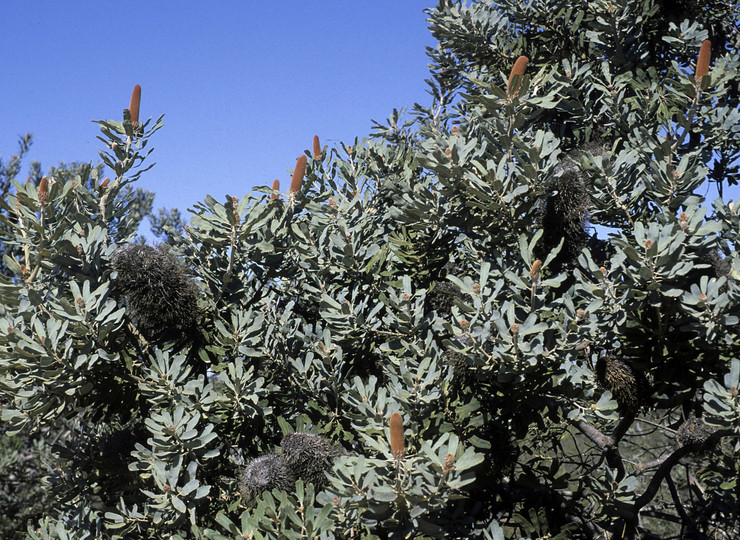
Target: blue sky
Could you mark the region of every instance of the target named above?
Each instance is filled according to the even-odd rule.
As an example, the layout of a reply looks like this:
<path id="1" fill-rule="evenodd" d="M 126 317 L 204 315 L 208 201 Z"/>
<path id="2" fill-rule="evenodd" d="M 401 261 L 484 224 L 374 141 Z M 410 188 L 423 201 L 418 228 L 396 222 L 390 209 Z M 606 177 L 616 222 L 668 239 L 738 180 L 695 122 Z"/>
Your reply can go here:
<path id="1" fill-rule="evenodd" d="M 165 125 L 151 141 L 157 166 L 143 176 L 138 186 L 156 192 L 155 207 L 179 207 L 183 212 L 208 194 L 221 201 L 226 194 L 241 196 L 257 185 L 270 185 L 276 177 L 286 189 L 297 157 L 311 147 L 314 133 L 330 147 L 369 135 L 373 120 L 383 121 L 394 109 L 430 101 L 424 80 L 429 77 L 425 47 L 434 45 L 423 9 L 435 5 L 433 0 L 378 0 L 371 2 L 267 2 L 223 1 L 210 3 L 189 1 L 167 2 L 36 1 L 4 0 L 2 36 L 3 82 L 0 86 L 0 154 L 6 159 L 16 150 L 18 136 L 30 131 L 35 138 L 27 160 L 40 160 L 44 169 L 63 161 L 99 161 L 96 119 L 120 119 L 135 84 L 142 85 L 141 119 L 165 115 Z"/>

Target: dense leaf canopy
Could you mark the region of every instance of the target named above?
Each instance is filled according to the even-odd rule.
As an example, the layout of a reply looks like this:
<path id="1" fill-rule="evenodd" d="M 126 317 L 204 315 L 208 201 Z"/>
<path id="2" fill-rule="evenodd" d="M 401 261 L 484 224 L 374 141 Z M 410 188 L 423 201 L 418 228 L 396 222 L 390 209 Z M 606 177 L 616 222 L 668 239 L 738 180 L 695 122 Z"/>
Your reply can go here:
<path id="1" fill-rule="evenodd" d="M 152 202 L 133 188 L 150 164 L 148 145 L 164 122 L 139 118 L 139 86 L 121 121 L 100 121 L 103 167 L 77 166 L 19 183 L 17 160 L 1 165 L 0 239 L 4 253 L 0 292 L 0 399 L 7 444 L 0 448 L 0 481 L 14 487 L 0 503 L 14 509 L 36 492 L 45 502 L 11 524 L 25 538 L 504 538 L 737 538 L 740 534 L 740 395 L 740 258 L 737 251 L 740 217 L 728 194 L 737 186 L 740 147 L 738 4 L 607 0 L 562 3 L 554 0 L 459 3 L 445 0 L 426 12 L 438 46 L 430 51 L 430 100 L 377 123 L 372 137 L 329 149 L 315 142 L 300 158 L 288 193 L 265 187 L 251 195 L 208 198 L 192 207 L 187 227 L 176 210 L 154 217 L 154 229 L 167 245 L 142 246 L 135 235 Z M 30 459 L 33 473 L 9 478 Z"/>

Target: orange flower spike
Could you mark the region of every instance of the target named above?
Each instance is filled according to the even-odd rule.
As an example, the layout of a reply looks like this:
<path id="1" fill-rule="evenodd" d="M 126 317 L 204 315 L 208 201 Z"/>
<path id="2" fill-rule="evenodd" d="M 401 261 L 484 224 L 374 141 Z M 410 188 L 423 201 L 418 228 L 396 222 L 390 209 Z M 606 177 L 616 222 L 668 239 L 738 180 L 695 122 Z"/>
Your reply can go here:
<path id="1" fill-rule="evenodd" d="M 141 87 L 137 84 L 134 88 L 131 97 L 129 108 L 131 122 L 135 130 L 138 126 L 139 120 L 139 115 L 141 95 Z"/>
<path id="2" fill-rule="evenodd" d="M 294 193 L 300 191 L 305 173 L 307 163 L 307 159 L 306 155 L 301 155 L 297 160 L 296 165 L 294 170 L 289 192 Z"/>
<path id="3" fill-rule="evenodd" d="M 49 195 L 49 183 L 47 177 L 43 177 L 40 182 L 38 193 L 38 199 L 40 204 L 45 206 L 48 201 Z"/>
<path id="4" fill-rule="evenodd" d="M 403 422 L 401 414 L 398 411 L 391 414 L 389 422 L 391 450 L 396 459 L 401 459 L 404 454 L 404 437 Z"/>
<path id="5" fill-rule="evenodd" d="M 697 62 L 695 74 L 695 82 L 698 87 L 701 83 L 702 78 L 708 73 L 708 71 L 711 55 L 711 42 L 707 39 L 702 42 Z"/>
<path id="6" fill-rule="evenodd" d="M 507 90 L 507 94 L 510 99 L 517 95 L 520 85 L 528 64 L 529 60 L 526 56 L 520 56 L 516 61 L 511 71 L 508 82 Z M 519 75 L 516 84 L 512 85 L 515 75 Z"/>
<path id="7" fill-rule="evenodd" d="M 539 277 L 542 264 L 542 260 L 538 259 L 536 260 L 535 260 L 530 271 L 530 276 L 533 281 L 537 281 Z"/>
<path id="8" fill-rule="evenodd" d="M 322 159 L 322 151 L 318 135 L 314 135 L 313 140 L 313 152 L 314 160 L 319 161 Z"/>
<path id="9" fill-rule="evenodd" d="M 278 178 L 273 181 L 272 187 L 272 191 L 279 191 L 280 187 Z M 270 197 L 273 200 L 277 199 L 278 197 L 277 193 L 272 193 Z"/>

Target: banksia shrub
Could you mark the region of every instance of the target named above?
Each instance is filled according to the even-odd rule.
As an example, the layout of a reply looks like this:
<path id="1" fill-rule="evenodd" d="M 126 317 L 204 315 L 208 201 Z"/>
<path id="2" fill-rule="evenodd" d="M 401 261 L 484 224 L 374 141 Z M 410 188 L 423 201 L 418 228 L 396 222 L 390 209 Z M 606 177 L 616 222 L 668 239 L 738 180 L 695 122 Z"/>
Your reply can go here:
<path id="1" fill-rule="evenodd" d="M 199 318 L 198 307 L 198 289 L 195 283 L 188 275 L 185 267 L 164 244 L 156 248 L 139 244 L 124 244 L 115 250 L 111 259 L 113 269 L 118 273 L 115 282 L 116 288 L 127 302 L 141 331 L 150 339 L 160 342 L 187 338 L 195 328 Z"/>
<path id="2" fill-rule="evenodd" d="M 290 473 L 284 462 L 278 455 L 272 454 L 268 454 L 259 457 L 250 462 L 240 475 L 239 482 L 240 493 L 249 505 L 253 504 L 258 497 L 265 491 L 270 491 L 274 489 L 287 490 L 292 490 L 294 485 L 295 479 Z"/>
<path id="3" fill-rule="evenodd" d="M 137 84 L 134 88 L 131 97 L 129 108 L 130 117 L 131 123 L 135 131 L 138 127 L 139 121 L 139 114 L 141 95 L 141 87 Z"/>
<path id="4" fill-rule="evenodd" d="M 701 85 L 702 78 L 707 74 L 711 57 L 711 41 L 707 39 L 702 42 L 699 55 L 697 61 L 695 73 L 695 81 L 697 86 Z"/>
<path id="5" fill-rule="evenodd" d="M 306 483 L 313 483 L 318 490 L 327 485 L 325 473 L 331 470 L 335 459 L 342 454 L 341 448 L 334 446 L 327 440 L 319 435 L 308 433 L 292 433 L 285 436 L 282 441 L 279 456 L 292 477 L 296 479 L 301 479 Z"/>
<path id="6" fill-rule="evenodd" d="M 507 88 L 507 94 L 510 99 L 517 95 L 519 90 L 520 85 L 528 64 L 529 60 L 526 56 L 520 56 L 516 61 L 510 73 Z"/>
<path id="7" fill-rule="evenodd" d="M 306 169 L 307 162 L 307 158 L 305 155 L 301 155 L 297 160 L 294 171 L 292 177 L 290 188 L 290 192 L 294 194 L 298 192 L 301 189 Z"/>
<path id="8" fill-rule="evenodd" d="M 649 384 L 643 373 L 636 370 L 626 362 L 609 355 L 599 357 L 596 366 L 596 376 L 599 383 L 610 392 L 619 405 L 620 411 L 624 414 L 636 414 L 640 407 L 645 404 L 649 396 Z"/>
<path id="9" fill-rule="evenodd" d="M 402 416 L 398 411 L 391 414 L 389 422 L 390 439 L 391 451 L 396 459 L 402 459 L 405 451 L 404 440 L 404 433 Z"/>

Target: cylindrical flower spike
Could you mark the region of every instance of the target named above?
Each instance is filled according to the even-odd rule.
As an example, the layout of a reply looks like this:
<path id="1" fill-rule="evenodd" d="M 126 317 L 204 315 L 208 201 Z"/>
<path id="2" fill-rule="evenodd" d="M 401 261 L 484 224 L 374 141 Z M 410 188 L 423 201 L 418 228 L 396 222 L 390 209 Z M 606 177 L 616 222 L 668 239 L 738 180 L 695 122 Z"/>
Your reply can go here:
<path id="1" fill-rule="evenodd" d="M 396 459 L 401 459 L 404 454 L 404 437 L 403 422 L 401 414 L 398 411 L 391 414 L 389 422 L 390 434 L 390 441 L 392 453 Z"/>
<path id="2" fill-rule="evenodd" d="M 272 187 L 273 191 L 279 191 L 280 187 L 279 181 L 280 180 L 276 179 L 273 182 Z M 278 197 L 277 193 L 272 193 L 270 198 L 273 200 L 278 198 Z"/>
<path id="3" fill-rule="evenodd" d="M 45 206 L 48 201 L 49 195 L 49 183 L 47 177 L 43 177 L 40 182 L 38 193 L 38 199 L 40 204 Z"/>
<path id="4" fill-rule="evenodd" d="M 520 56 L 516 61 L 512 69 L 508 80 L 507 93 L 508 97 L 511 98 L 517 95 L 521 82 L 528 64 L 529 60 L 526 56 Z M 516 83 L 512 84 L 516 75 L 519 75 Z"/>
<path id="5" fill-rule="evenodd" d="M 708 71 L 711 55 L 711 41 L 707 39 L 702 42 L 697 62 L 695 74 L 695 82 L 698 87 L 701 83 L 702 78 L 708 73 Z"/>
<path id="6" fill-rule="evenodd" d="M 139 115 L 141 95 L 141 87 L 137 84 L 134 88 L 131 97 L 129 108 L 131 122 L 135 130 L 138 126 L 139 120 Z"/>
<path id="7" fill-rule="evenodd" d="M 290 187 L 290 193 L 296 193 L 300 191 L 305 173 L 307 163 L 307 159 L 306 155 L 301 155 L 297 160 L 296 165 L 294 170 Z"/>
<path id="8" fill-rule="evenodd" d="M 322 150 L 319 139 L 318 135 L 314 135 L 313 140 L 313 152 L 314 160 L 319 161 L 322 159 Z"/>
<path id="9" fill-rule="evenodd" d="M 542 265 L 542 261 L 540 259 L 536 259 L 538 260 L 535 260 L 531 268 L 530 272 L 530 276 L 533 281 L 537 281 L 539 277 L 540 271 Z"/>

